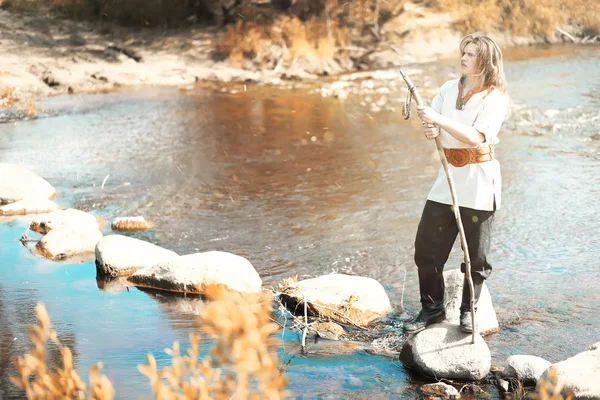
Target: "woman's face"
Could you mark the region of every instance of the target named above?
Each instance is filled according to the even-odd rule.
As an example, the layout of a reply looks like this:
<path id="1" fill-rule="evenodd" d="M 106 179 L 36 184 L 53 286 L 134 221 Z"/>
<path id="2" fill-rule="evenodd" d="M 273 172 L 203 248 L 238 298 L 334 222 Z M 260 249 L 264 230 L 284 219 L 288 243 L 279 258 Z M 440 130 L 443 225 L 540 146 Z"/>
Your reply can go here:
<path id="1" fill-rule="evenodd" d="M 473 43 L 469 43 L 465 48 L 461 60 L 461 69 L 463 75 L 475 75 L 478 73 L 477 68 L 477 59 L 476 52 L 477 48 Z"/>

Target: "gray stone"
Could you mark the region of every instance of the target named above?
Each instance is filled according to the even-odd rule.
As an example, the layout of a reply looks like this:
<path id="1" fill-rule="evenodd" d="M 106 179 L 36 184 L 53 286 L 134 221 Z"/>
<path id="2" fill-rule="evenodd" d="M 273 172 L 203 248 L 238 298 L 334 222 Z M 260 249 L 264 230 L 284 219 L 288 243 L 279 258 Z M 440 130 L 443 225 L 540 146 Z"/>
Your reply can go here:
<path id="1" fill-rule="evenodd" d="M 565 360 L 552 365 L 543 373 L 538 382 L 537 386 L 538 392 L 542 386 L 550 390 L 558 387 L 562 388 L 561 394 L 567 397 L 568 393 L 572 393 L 575 399 L 594 400 L 600 399 L 600 341 L 590 347 L 590 349 Z"/>
<path id="2" fill-rule="evenodd" d="M 425 376 L 429 376 L 437 378 L 476 380 L 482 379 L 489 373 L 491 365 L 491 356 L 488 346 L 479 334 L 475 334 L 475 341 L 473 345 L 471 334 L 462 333 L 457 325 L 445 322 L 432 325 L 423 331 L 409 338 L 403 346 L 400 356 L 400 360 L 406 367 L 414 370 Z"/>
<path id="3" fill-rule="evenodd" d="M 441 396 L 447 399 L 460 399 L 460 394 L 458 390 L 454 387 L 445 383 L 441 382 L 426 384 L 421 386 L 420 389 L 424 394 Z"/>
<path id="4" fill-rule="evenodd" d="M 540 377 L 551 364 L 550 362 L 539 357 L 528 355 L 513 355 L 508 357 L 505 368 L 502 373 L 504 378 L 515 378 L 521 381 L 533 381 L 537 382 Z"/>
<path id="5" fill-rule="evenodd" d="M 453 324 L 459 324 L 460 312 L 460 308 L 462 297 L 464 274 L 458 269 L 453 269 L 444 272 L 444 278 L 446 287 L 445 291 L 446 311 L 446 321 Z M 494 309 L 489 291 L 485 283 L 484 283 L 478 304 L 475 318 L 479 333 L 484 336 L 499 331 L 499 326 L 495 310 Z"/>
<path id="6" fill-rule="evenodd" d="M 12 216 L 34 214 L 40 214 L 49 213 L 60 210 L 60 207 L 54 202 L 48 199 L 38 198 L 33 198 L 31 199 L 27 199 L 16 201 L 16 202 L 0 206 L 0 216 Z"/>
<path id="7" fill-rule="evenodd" d="M 213 285 L 223 285 L 232 290 L 245 293 L 256 293 L 260 291 L 262 284 L 262 280 L 250 262 L 241 256 L 221 251 L 210 251 L 202 253 L 197 253 L 173 258 L 150 267 L 142 269 L 134 273 L 128 280 L 137 286 L 168 291 L 198 294 L 205 294 L 208 286 Z"/>
<path id="8" fill-rule="evenodd" d="M 372 278 L 339 274 L 330 274 L 315 278 L 292 282 L 287 282 L 281 290 L 281 297 L 284 304 L 292 310 L 300 310 L 305 299 L 312 315 L 317 315 L 321 317 L 328 317 L 339 322 L 355 324 L 361 326 L 366 326 L 371 322 L 384 316 L 392 310 L 391 304 L 383 286 L 377 281 Z"/>
<path id="9" fill-rule="evenodd" d="M 136 271 L 179 256 L 174 252 L 145 241 L 120 235 L 110 235 L 103 238 L 96 246 L 95 251 L 97 272 L 101 276 L 108 276 L 113 277 L 130 275 Z"/>
<path id="10" fill-rule="evenodd" d="M 0 163 L 0 205 L 12 203 L 23 199 L 32 198 L 48 199 L 56 194 L 55 189 L 45 180 L 36 174 L 20 166 L 12 164 Z"/>
<path id="11" fill-rule="evenodd" d="M 333 322 L 321 322 L 310 325 L 310 330 L 316 333 L 320 337 L 325 339 L 334 340 L 339 340 L 341 336 L 345 335 L 345 330 L 339 325 Z"/>
<path id="12" fill-rule="evenodd" d="M 54 229 L 61 227 L 70 229 L 74 231 L 97 231 L 100 227 L 98 220 L 94 215 L 86 212 L 74 209 L 67 209 L 36 216 L 30 224 L 30 229 L 43 234 L 47 233 Z"/>
<path id="13" fill-rule="evenodd" d="M 52 260 L 60 260 L 87 253 L 93 254 L 96 245 L 102 238 L 102 234 L 98 229 L 82 231 L 60 226 L 47 234 L 37 243 L 36 248 L 43 256 Z"/>

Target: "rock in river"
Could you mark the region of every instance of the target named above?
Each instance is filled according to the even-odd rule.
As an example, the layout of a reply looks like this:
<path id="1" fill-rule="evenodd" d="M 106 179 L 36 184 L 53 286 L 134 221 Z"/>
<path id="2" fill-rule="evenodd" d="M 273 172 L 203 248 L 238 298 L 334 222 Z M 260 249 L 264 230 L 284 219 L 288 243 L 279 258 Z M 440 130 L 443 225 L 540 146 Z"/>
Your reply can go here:
<path id="1" fill-rule="evenodd" d="M 21 166 L 12 164 L 0 163 L 0 205 L 11 203 L 28 198 L 33 198 L 48 199 L 56 194 L 55 189 L 43 178 Z"/>
<path id="2" fill-rule="evenodd" d="M 531 382 L 529 381 L 537 382 L 542 374 L 550 367 L 551 363 L 548 361 L 539 357 L 528 355 L 513 355 L 508 357 L 505 368 L 502 373 L 503 378 L 507 379 L 510 378 L 515 378 L 523 382 Z"/>
<path id="3" fill-rule="evenodd" d="M 62 260 L 77 255 L 88 253 L 93 254 L 96 245 L 102 238 L 102 234 L 98 229 L 82 231 L 78 230 L 74 230 L 68 227 L 61 226 L 51 231 L 47 234 L 37 243 L 36 248 L 44 257 L 54 260 Z"/>
<path id="4" fill-rule="evenodd" d="M 391 304 L 383 286 L 377 281 L 371 278 L 341 274 L 330 274 L 319 277 L 302 281 L 286 282 L 282 288 L 281 300 L 290 310 L 301 313 L 303 303 L 305 298 L 310 313 L 322 317 L 329 317 L 334 320 L 344 323 L 349 323 L 361 326 L 366 326 L 371 322 L 382 317 L 392 310 Z"/>
<path id="5" fill-rule="evenodd" d="M 562 395 L 566 397 L 568 393 L 572 393 L 575 399 L 583 399 L 587 400 L 596 399 L 600 399 L 600 341 L 590 347 L 590 349 L 565 360 L 552 365 L 548 368 L 540 378 L 537 385 L 538 391 L 543 385 L 547 388 L 562 388 Z M 553 383 L 553 374 L 558 379 Z"/>
<path id="6" fill-rule="evenodd" d="M 475 344 L 472 343 L 472 335 L 461 332 L 458 325 L 443 322 L 443 323 L 431 325 L 426 329 L 410 337 L 403 346 L 400 356 L 400 360 L 406 367 L 414 370 L 422 375 L 436 378 L 476 380 L 482 379 L 489 373 L 491 365 L 491 353 L 486 343 L 479 334 L 475 334 Z"/>
<path id="7" fill-rule="evenodd" d="M 460 309 L 464 279 L 464 274 L 458 269 L 452 269 L 444 272 L 445 288 L 446 314 L 446 321 L 455 324 L 459 325 Z M 475 319 L 479 333 L 484 336 L 499 331 L 499 326 L 495 310 L 494 309 L 489 291 L 486 284 L 484 283 L 477 306 L 476 316 Z"/>
<path id="8" fill-rule="evenodd" d="M 130 282 L 137 286 L 168 291 L 198 294 L 204 294 L 208 285 L 220 284 L 238 292 L 255 293 L 260 291 L 262 284 L 262 280 L 250 262 L 241 256 L 221 251 L 208 251 L 210 252 L 197 253 L 178 257 L 138 271 L 129 278 Z"/>
<path id="9" fill-rule="evenodd" d="M 0 206 L 0 216 L 13 216 L 33 214 L 41 214 L 54 212 L 60 210 L 60 207 L 54 202 L 48 199 L 36 198 L 28 199 L 20 200 L 16 202 Z"/>
<path id="10" fill-rule="evenodd" d="M 146 221 L 141 215 L 136 217 L 122 217 L 116 218 L 112 221 L 111 228 L 112 230 L 127 231 L 136 231 L 145 230 L 151 228 L 151 224 Z"/>
<path id="11" fill-rule="evenodd" d="M 92 214 L 82 211 L 74 209 L 68 209 L 40 215 L 34 218 L 30 225 L 30 229 L 40 233 L 45 234 L 59 227 L 67 228 L 73 231 L 78 231 L 82 232 L 91 231 L 95 231 L 100 228 L 100 224 L 97 218 Z"/>
<path id="12" fill-rule="evenodd" d="M 108 276 L 113 277 L 130 275 L 136 271 L 179 256 L 174 252 L 145 241 L 120 235 L 110 235 L 104 237 L 97 245 L 95 250 L 97 273 L 101 276 Z"/>

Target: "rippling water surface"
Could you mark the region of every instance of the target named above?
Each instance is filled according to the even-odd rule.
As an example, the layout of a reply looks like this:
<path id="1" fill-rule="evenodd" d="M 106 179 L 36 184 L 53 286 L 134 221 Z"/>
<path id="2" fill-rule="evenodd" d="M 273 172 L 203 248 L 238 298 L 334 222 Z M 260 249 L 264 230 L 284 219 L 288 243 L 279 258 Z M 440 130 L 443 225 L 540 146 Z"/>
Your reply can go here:
<path id="1" fill-rule="evenodd" d="M 362 91 L 342 101 L 327 95 L 335 85 L 325 81 L 284 90 L 237 84 L 227 86 L 201 85 L 187 93 L 174 89 L 148 89 L 100 95 L 80 95 L 47 99 L 42 106 L 49 112 L 40 119 L 0 125 L 0 161 L 29 165 L 59 190 L 58 204 L 87 210 L 109 222 L 117 215 L 143 215 L 155 225 L 154 229 L 133 235 L 183 254 L 220 249 L 245 256 L 253 263 L 267 286 L 274 286 L 287 276 L 313 277 L 334 271 L 372 277 L 382 282 L 398 312 L 387 323 L 389 332 L 399 329 L 393 322 L 419 310 L 417 282 L 411 247 L 421 211 L 439 164 L 433 143 L 424 140 L 414 119 L 405 122 L 399 111 L 405 92 L 395 71 L 387 71 L 361 81 L 346 81 L 345 92 Z M 503 208 L 497 213 L 492 256 L 495 271 L 488 283 L 501 324 L 501 332 L 487 338 L 496 366 L 511 354 L 533 354 L 558 362 L 600 340 L 600 294 L 599 168 L 600 164 L 600 50 L 596 47 L 513 50 L 507 54 L 506 69 L 513 105 L 512 117 L 504 125 L 498 150 L 503 176 Z M 44 301 L 63 341 L 73 347 L 77 368 L 84 374 L 92 363 L 102 360 L 120 398 L 150 397 L 149 385 L 136 368 L 150 351 L 164 363 L 163 349 L 176 340 L 187 341 L 187 335 L 197 327 L 188 300 L 96 282 L 94 261 L 53 263 L 31 255 L 18 241 L 28 222 L 23 219 L 0 222 L 0 399 L 19 396 L 7 379 L 14 371 L 11 360 L 27 348 L 26 327 L 33 323 L 35 303 Z M 296 355 L 287 369 L 293 394 L 299 398 L 415 398 L 415 382 L 395 359 L 369 354 L 357 343 L 318 342 L 306 356 Z M 442 62 L 410 69 L 425 95 L 458 71 L 453 64 Z M 288 334 L 279 352 L 287 359 L 299 349 L 294 335 Z M 446 268 L 458 268 L 462 252 L 456 246 Z"/>

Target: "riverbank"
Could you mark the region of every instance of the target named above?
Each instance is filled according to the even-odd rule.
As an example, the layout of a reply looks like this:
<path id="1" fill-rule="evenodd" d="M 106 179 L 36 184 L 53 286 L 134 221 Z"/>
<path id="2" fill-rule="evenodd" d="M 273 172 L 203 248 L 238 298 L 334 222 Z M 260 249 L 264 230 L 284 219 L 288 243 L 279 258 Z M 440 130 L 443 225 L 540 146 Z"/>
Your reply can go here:
<path id="1" fill-rule="evenodd" d="M 204 80 L 224 82 L 239 81 L 278 85 L 286 82 L 315 79 L 323 75 L 333 75 L 349 72 L 387 68 L 432 61 L 454 56 L 462 34 L 454 28 L 457 16 L 448 13 L 434 12 L 423 6 L 405 3 L 397 15 L 382 24 L 372 37 L 350 43 L 343 52 L 337 51 L 324 58 L 313 52 L 299 51 L 291 58 L 282 58 L 274 65 L 245 62 L 237 66 L 217 51 L 225 36 L 225 32 L 214 28 L 192 27 L 180 30 L 127 28 L 120 26 L 64 19 L 48 14 L 18 14 L 0 9 L 0 50 L 4 56 L 0 79 L 0 87 L 5 106 L 8 98 L 15 100 L 25 107 L 28 102 L 42 97 L 65 94 L 109 91 L 122 86 L 161 85 L 187 86 Z M 585 35 L 585 31 L 567 27 L 558 31 L 553 37 L 534 35 L 520 36 L 504 33 L 493 33 L 503 47 L 556 42 L 600 43 L 598 36 Z"/>

